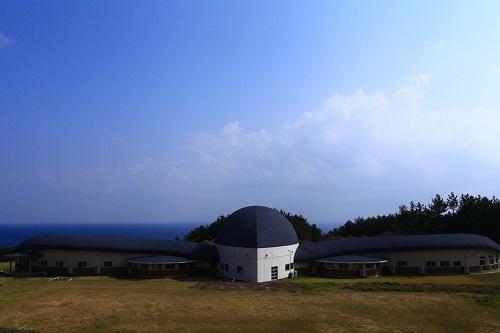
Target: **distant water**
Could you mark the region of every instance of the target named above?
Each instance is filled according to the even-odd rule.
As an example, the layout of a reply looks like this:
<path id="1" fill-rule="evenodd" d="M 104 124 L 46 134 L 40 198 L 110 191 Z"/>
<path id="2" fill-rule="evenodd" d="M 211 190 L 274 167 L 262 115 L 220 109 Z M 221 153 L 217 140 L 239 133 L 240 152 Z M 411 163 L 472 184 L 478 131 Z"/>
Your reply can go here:
<path id="1" fill-rule="evenodd" d="M 136 223 L 118 224 L 104 223 L 100 224 L 96 223 L 92 224 L 0 224 L 0 247 L 13 246 L 18 244 L 27 238 L 35 235 L 46 234 L 106 235 L 171 239 L 173 239 L 177 236 L 181 239 L 193 228 L 200 225 L 202 223 L 175 224 L 147 223 Z"/>

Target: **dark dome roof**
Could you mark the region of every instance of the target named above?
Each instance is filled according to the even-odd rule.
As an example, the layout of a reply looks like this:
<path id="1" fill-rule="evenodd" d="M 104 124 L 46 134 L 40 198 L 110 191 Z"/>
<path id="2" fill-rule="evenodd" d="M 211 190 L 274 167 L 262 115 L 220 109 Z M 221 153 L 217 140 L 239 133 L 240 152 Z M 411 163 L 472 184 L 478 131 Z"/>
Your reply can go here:
<path id="1" fill-rule="evenodd" d="M 217 233 L 215 240 L 216 244 L 237 247 L 258 248 L 282 246 L 296 244 L 299 242 L 295 230 L 289 221 L 277 210 L 262 206 L 249 206 L 238 210 L 232 213 L 222 225 Z"/>

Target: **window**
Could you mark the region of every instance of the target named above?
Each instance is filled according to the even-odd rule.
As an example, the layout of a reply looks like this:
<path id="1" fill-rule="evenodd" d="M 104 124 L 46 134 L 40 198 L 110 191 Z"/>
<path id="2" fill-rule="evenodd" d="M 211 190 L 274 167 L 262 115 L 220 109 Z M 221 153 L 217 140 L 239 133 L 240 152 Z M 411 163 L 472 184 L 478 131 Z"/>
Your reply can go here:
<path id="1" fill-rule="evenodd" d="M 486 258 L 485 256 L 481 256 L 480 259 L 480 265 L 486 265 Z"/>
<path id="2" fill-rule="evenodd" d="M 223 270 L 224 270 L 224 263 L 221 262 L 220 265 L 220 269 Z"/>
<path id="3" fill-rule="evenodd" d="M 224 264 L 224 269 L 225 271 L 229 271 L 229 264 Z"/>
<path id="4" fill-rule="evenodd" d="M 83 268 L 87 267 L 87 262 L 85 261 L 79 261 L 78 264 L 78 268 Z"/>
<path id="5" fill-rule="evenodd" d="M 337 264 L 328 263 L 324 263 L 324 267 L 327 269 L 335 269 L 337 268 Z"/>
<path id="6" fill-rule="evenodd" d="M 189 264 L 187 263 L 179 263 L 178 266 L 179 269 L 185 269 L 189 267 Z"/>
<path id="7" fill-rule="evenodd" d="M 273 280 L 277 280 L 278 278 L 278 266 L 274 266 L 272 267 L 271 268 L 271 279 Z"/>
<path id="8" fill-rule="evenodd" d="M 453 266 L 458 267 L 462 266 L 461 265 L 461 261 L 453 261 Z"/>
<path id="9" fill-rule="evenodd" d="M 436 261 L 427 261 L 426 264 L 427 267 L 436 267 Z"/>
<path id="10" fill-rule="evenodd" d="M 64 266 L 64 262 L 62 261 L 56 261 L 56 267 L 62 268 Z"/>
<path id="11" fill-rule="evenodd" d="M 367 269 L 371 269 L 375 268 L 375 264 L 373 263 L 369 263 L 365 264 L 365 266 Z"/>
<path id="12" fill-rule="evenodd" d="M 294 269 L 294 263 L 292 263 L 294 262 L 290 263 L 290 269 Z"/>
<path id="13" fill-rule="evenodd" d="M 349 269 L 349 264 L 345 263 L 341 263 L 337 265 L 339 266 L 338 267 L 341 269 Z"/>
<path id="14" fill-rule="evenodd" d="M 406 267 L 407 265 L 407 261 L 397 261 L 397 266 L 402 267 Z"/>
<path id="15" fill-rule="evenodd" d="M 175 268 L 175 264 L 171 263 L 169 264 L 165 264 L 165 269 L 170 270 L 175 270 L 176 266 Z"/>
<path id="16" fill-rule="evenodd" d="M 104 267 L 112 267 L 112 261 L 104 261 Z"/>
<path id="17" fill-rule="evenodd" d="M 137 263 L 133 263 L 132 265 L 133 269 L 139 269 L 139 264 Z"/>
<path id="18" fill-rule="evenodd" d="M 149 268 L 149 265 L 147 264 L 140 264 L 140 269 L 144 269 L 145 270 Z"/>
<path id="19" fill-rule="evenodd" d="M 153 269 L 157 270 L 162 269 L 162 264 L 152 264 L 152 269 Z"/>
<path id="20" fill-rule="evenodd" d="M 444 267 L 448 267 L 450 266 L 450 262 L 448 261 L 440 261 L 440 266 Z"/>
<path id="21" fill-rule="evenodd" d="M 290 264 L 286 264 L 285 266 L 285 270 L 287 271 L 290 270 Z"/>
<path id="22" fill-rule="evenodd" d="M 40 265 L 40 266 L 45 267 L 47 266 L 47 261 L 45 260 L 41 260 Z"/>
<path id="23" fill-rule="evenodd" d="M 494 264 L 494 257 L 493 256 L 489 256 L 489 264 Z"/>
<path id="24" fill-rule="evenodd" d="M 243 267 L 241 266 L 237 266 L 237 273 L 242 273 L 243 271 Z"/>

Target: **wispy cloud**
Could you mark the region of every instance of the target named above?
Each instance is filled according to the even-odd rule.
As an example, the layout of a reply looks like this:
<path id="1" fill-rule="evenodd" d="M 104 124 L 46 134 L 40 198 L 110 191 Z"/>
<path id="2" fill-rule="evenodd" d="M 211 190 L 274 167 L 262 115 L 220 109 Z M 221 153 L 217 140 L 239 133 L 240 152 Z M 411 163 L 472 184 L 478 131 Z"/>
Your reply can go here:
<path id="1" fill-rule="evenodd" d="M 0 32 L 0 49 L 6 47 L 12 43 L 14 41 L 12 37 L 7 36 L 7 35 Z"/>

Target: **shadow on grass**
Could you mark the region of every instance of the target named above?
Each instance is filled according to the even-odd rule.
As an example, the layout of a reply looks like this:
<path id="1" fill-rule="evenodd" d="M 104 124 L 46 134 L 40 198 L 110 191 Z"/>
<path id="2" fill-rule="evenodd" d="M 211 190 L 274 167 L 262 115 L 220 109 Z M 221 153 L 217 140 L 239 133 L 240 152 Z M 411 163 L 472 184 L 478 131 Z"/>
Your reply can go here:
<path id="1" fill-rule="evenodd" d="M 39 332 L 31 330 L 18 329 L 12 328 L 6 328 L 0 327 L 0 333 L 39 333 Z"/>

